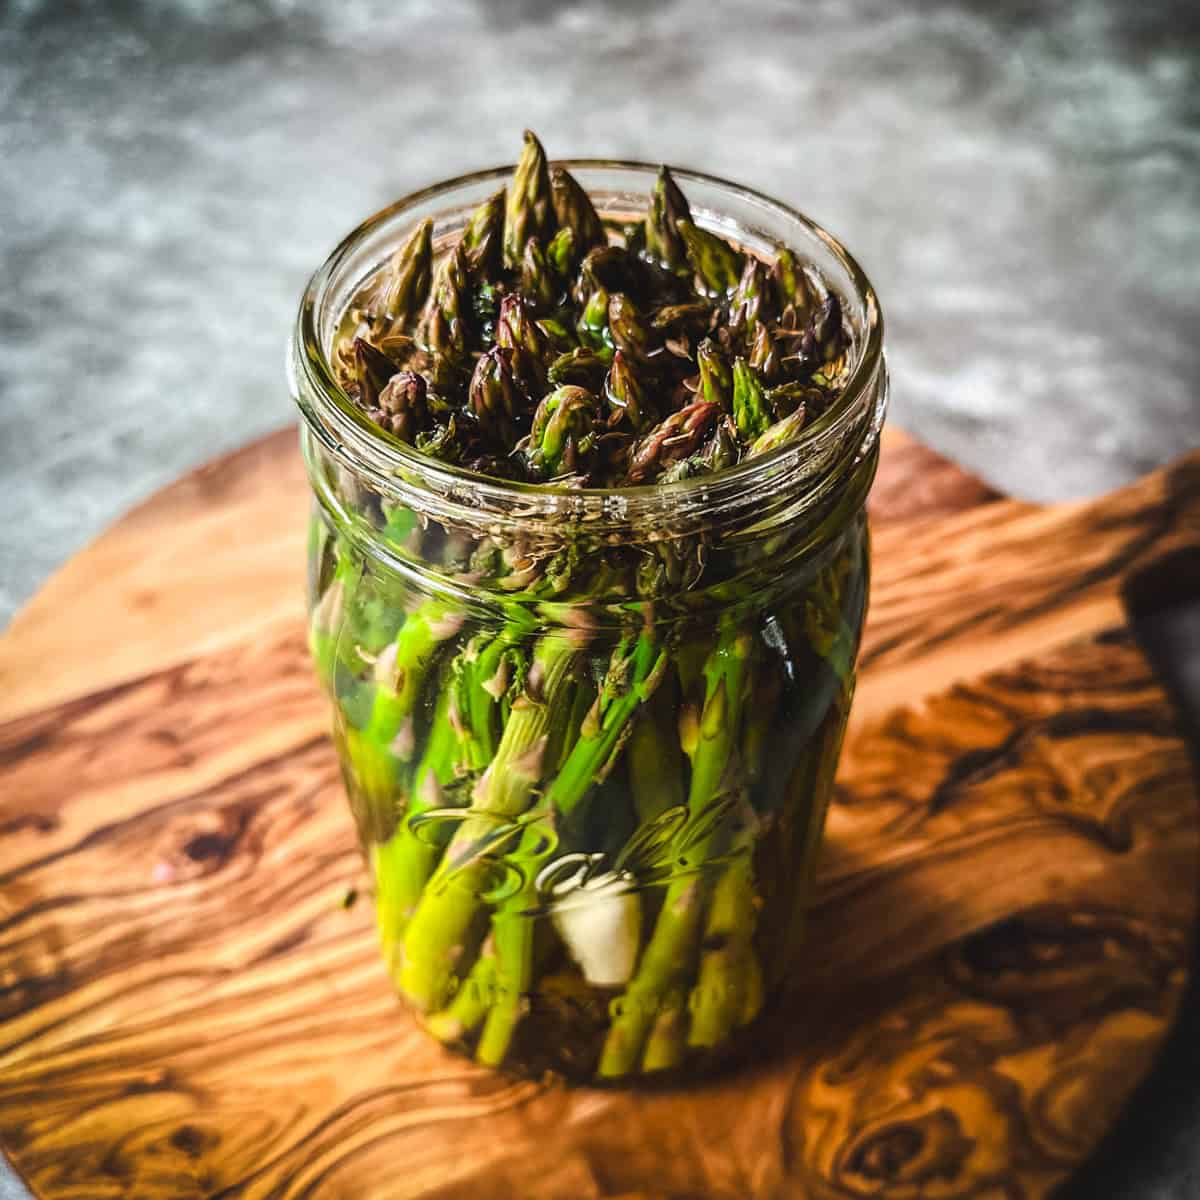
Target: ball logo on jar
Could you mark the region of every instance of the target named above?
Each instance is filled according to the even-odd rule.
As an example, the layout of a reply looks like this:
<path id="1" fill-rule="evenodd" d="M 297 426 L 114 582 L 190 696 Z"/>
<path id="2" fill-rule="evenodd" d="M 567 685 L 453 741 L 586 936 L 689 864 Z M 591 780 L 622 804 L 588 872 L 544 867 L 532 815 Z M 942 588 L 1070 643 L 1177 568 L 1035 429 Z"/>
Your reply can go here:
<path id="1" fill-rule="evenodd" d="M 554 813 L 536 807 L 514 819 L 473 808 L 439 808 L 413 814 L 405 822 L 415 837 L 440 850 L 450 846 L 439 873 L 443 883 L 469 879 L 481 901 L 496 905 L 518 894 L 531 879 L 541 901 L 558 900 L 603 876 L 616 875 L 628 880 L 630 888 L 661 885 L 735 857 L 725 849 L 739 802 L 736 794 L 726 794 L 693 815 L 685 805 L 676 805 L 641 825 L 614 859 L 603 852 L 569 852 L 555 856 L 561 845 Z"/>

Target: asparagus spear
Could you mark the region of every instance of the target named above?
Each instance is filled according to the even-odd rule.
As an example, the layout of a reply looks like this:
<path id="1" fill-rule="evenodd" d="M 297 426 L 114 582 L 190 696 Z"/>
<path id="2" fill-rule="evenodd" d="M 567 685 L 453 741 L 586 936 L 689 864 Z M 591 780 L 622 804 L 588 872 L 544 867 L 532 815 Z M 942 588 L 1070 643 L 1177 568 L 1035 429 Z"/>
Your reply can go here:
<path id="1" fill-rule="evenodd" d="M 768 382 L 778 379 L 782 371 L 781 355 L 767 325 L 761 321 L 754 323 L 752 332 L 749 337 L 750 349 L 748 360 L 749 364 L 763 380 Z"/>
<path id="2" fill-rule="evenodd" d="M 627 423 L 634 432 L 642 432 L 648 427 L 652 414 L 644 389 L 628 358 L 618 350 L 613 356 L 604 387 L 604 395 L 610 410 L 610 424 Z"/>
<path id="3" fill-rule="evenodd" d="M 728 328 L 736 334 L 740 334 L 744 343 L 750 344 L 756 324 L 770 322 L 777 314 L 775 307 L 775 292 L 769 270 L 761 260 L 747 255 L 741 276 L 729 301 Z"/>
<path id="4" fill-rule="evenodd" d="M 441 261 L 435 273 L 430 297 L 423 314 L 417 338 L 431 356 L 431 381 L 440 388 L 451 388 L 465 367 L 469 310 L 469 279 L 466 247 L 461 239 Z"/>
<path id="5" fill-rule="evenodd" d="M 415 746 L 412 713 L 437 647 L 460 630 L 463 617 L 450 602 L 437 598 L 426 601 L 407 617 L 396 636 L 377 658 L 373 666 L 374 696 L 367 722 L 362 729 L 349 728 L 346 732 L 347 749 L 368 811 L 368 841 L 381 842 L 391 837 L 397 818 L 395 799 L 401 765 L 411 760 Z"/>
<path id="6" fill-rule="evenodd" d="M 561 355 L 553 361 L 548 372 L 548 384 L 555 386 L 573 384 L 594 392 L 599 391 L 610 369 L 613 356 L 608 352 L 597 352 L 581 346 Z"/>
<path id="7" fill-rule="evenodd" d="M 660 260 L 672 270 L 683 266 L 687 259 L 686 243 L 678 227 L 680 221 L 691 221 L 691 215 L 687 200 L 676 184 L 667 167 L 662 166 L 651 197 L 651 203 L 644 222 L 646 251 Z"/>
<path id="8" fill-rule="evenodd" d="M 386 324 L 383 332 L 390 334 L 402 333 L 415 319 L 426 300 L 430 287 L 432 264 L 432 219 L 427 219 L 419 224 L 405 244 L 394 255 L 380 279 L 379 302 Z"/>
<path id="9" fill-rule="evenodd" d="M 636 710 L 652 696 L 663 678 L 669 659 L 654 630 L 647 628 L 636 639 L 624 638 L 614 651 L 600 692 L 578 729 L 578 737 L 559 772 L 545 792 L 544 803 L 568 820 L 589 790 L 608 773 Z"/>
<path id="10" fill-rule="evenodd" d="M 624 639 L 613 653 L 601 690 L 578 728 L 578 737 L 543 798 L 544 810 L 559 817 L 564 828 L 569 829 L 583 799 L 610 769 L 636 710 L 655 693 L 669 662 L 653 631 L 646 629 L 635 639 Z M 511 860 L 523 882 L 514 896 L 501 903 L 493 922 L 499 999 L 488 1014 L 476 1056 L 485 1065 L 499 1065 L 506 1055 L 532 979 L 534 915 L 538 901 L 536 876 L 555 844 L 540 830 L 528 829 Z"/>
<path id="11" fill-rule="evenodd" d="M 496 1001 L 498 988 L 495 937 L 490 932 L 484 942 L 467 978 L 455 993 L 448 1007 L 425 1018 L 425 1027 L 442 1042 L 458 1041 L 474 1031 L 486 1017 L 489 1010 Z"/>
<path id="12" fill-rule="evenodd" d="M 457 776 L 459 745 L 449 718 L 450 690 L 442 687 L 434 711 L 430 736 L 421 759 L 412 775 L 405 818 L 387 841 L 376 843 L 371 847 L 372 872 L 375 883 L 377 924 L 386 960 L 391 970 L 395 970 L 403 931 L 435 866 L 438 852 L 436 846 L 413 827 L 412 817 L 441 805 L 446 790 Z"/>
<path id="13" fill-rule="evenodd" d="M 779 250 L 771 269 L 771 276 L 775 289 L 777 306 L 781 311 L 791 308 L 797 315 L 797 319 L 807 314 L 812 305 L 813 299 L 812 287 L 804 270 L 797 261 L 793 252 L 786 247 Z"/>
<path id="14" fill-rule="evenodd" d="M 615 348 L 633 362 L 646 362 L 655 351 L 651 331 L 645 324 L 632 299 L 620 292 L 609 296 L 608 322 L 611 339 Z"/>
<path id="15" fill-rule="evenodd" d="M 734 363 L 733 374 L 733 417 L 738 433 L 743 440 L 752 443 L 767 430 L 771 423 L 763 388 L 756 374 L 743 358 L 737 358 Z"/>
<path id="16" fill-rule="evenodd" d="M 545 332 L 533 318 L 530 305 L 517 293 L 505 297 L 501 305 L 496 330 L 496 347 L 509 351 L 513 374 L 530 394 L 539 394 L 544 383 L 550 355 L 550 346 Z"/>
<path id="17" fill-rule="evenodd" d="M 697 866 L 669 883 L 656 925 L 606 1039 L 597 1072 L 603 1079 L 623 1076 L 634 1070 L 641 1058 L 644 1042 L 669 993 L 686 985 L 698 946 L 707 891 L 704 863 L 723 836 L 722 823 L 712 824 L 713 809 L 727 793 L 726 779 L 739 732 L 744 696 L 747 664 L 753 643 L 746 631 L 736 628 L 725 630 L 704 666 L 705 696 L 694 744 L 686 747 L 693 763 L 688 802 L 690 823 L 707 830 L 697 844 L 687 847 L 683 858 Z"/>
<path id="18" fill-rule="evenodd" d="M 625 249 L 614 245 L 602 245 L 594 248 L 587 253 L 580 265 L 573 293 L 577 302 L 584 303 L 598 290 L 613 293 L 639 293 L 645 280 L 643 264 Z"/>
<path id="19" fill-rule="evenodd" d="M 826 363 L 842 352 L 844 341 L 844 330 L 840 298 L 836 292 L 830 291 L 814 314 L 803 339 L 803 350 L 806 355 L 817 362 Z"/>
<path id="20" fill-rule="evenodd" d="M 711 436 L 690 458 L 682 460 L 666 470 L 659 478 L 663 483 L 717 472 L 739 461 L 740 446 L 736 428 L 728 415 L 722 415 L 718 420 Z M 694 564 L 699 573 L 696 577 L 687 579 L 687 583 L 694 586 L 703 570 L 703 553 L 697 555 Z M 668 575 L 668 582 L 678 582 L 686 578 L 678 572 L 674 576 Z M 660 594 L 662 588 L 656 587 L 651 589 L 653 594 Z M 671 543 L 659 542 L 659 549 Z M 702 551 L 702 544 L 697 544 L 695 549 Z"/>
<path id="21" fill-rule="evenodd" d="M 502 242 L 505 214 L 505 189 L 501 188 L 478 207 L 463 235 L 468 270 L 472 278 L 481 282 L 493 281 L 500 272 L 502 253 Z"/>
<path id="22" fill-rule="evenodd" d="M 578 255 L 575 231 L 568 227 L 562 227 L 554 236 L 547 247 L 545 256 L 550 269 L 563 281 L 568 281 L 571 277 Z"/>
<path id="23" fill-rule="evenodd" d="M 377 406 L 380 394 L 392 376 L 399 369 L 395 363 L 367 340 L 361 337 L 354 340 L 354 348 L 356 375 L 358 386 L 358 397 L 361 405 L 369 410 Z"/>
<path id="24" fill-rule="evenodd" d="M 425 379 L 421 374 L 406 370 L 393 374 L 378 395 L 377 404 L 368 410 L 368 414 L 377 424 L 386 429 L 402 441 L 413 444 L 428 421 L 427 386 Z"/>
<path id="25" fill-rule="evenodd" d="M 732 374 L 721 351 L 712 339 L 705 339 L 698 348 L 696 357 L 699 375 L 699 394 L 704 400 L 725 410 L 730 410 L 732 399 Z"/>
<path id="26" fill-rule="evenodd" d="M 648 703 L 641 719 L 634 726 L 627 750 L 629 782 L 639 822 L 645 826 L 670 809 L 681 807 L 685 801 L 685 766 L 675 727 L 675 686 L 668 675 Z"/>
<path id="27" fill-rule="evenodd" d="M 612 341 L 608 326 L 609 294 L 605 288 L 597 287 L 588 297 L 583 307 L 577 326 L 581 340 L 598 350 L 613 350 Z"/>
<path id="28" fill-rule="evenodd" d="M 492 920 L 491 939 L 495 949 L 495 998 L 485 1014 L 483 1029 L 476 1050 L 476 1058 L 483 1065 L 496 1067 L 502 1064 L 507 1055 L 518 1024 L 524 1012 L 534 973 L 534 944 L 537 895 L 535 870 L 539 863 L 537 851 L 529 846 L 529 839 L 538 840 L 538 835 L 527 832 L 518 851 L 508 859 L 511 867 L 522 872 L 522 883 L 515 896 L 500 905 Z"/>
<path id="29" fill-rule="evenodd" d="M 651 326 L 662 333 L 665 338 L 685 339 L 702 336 L 711 330 L 718 315 L 716 308 L 703 299 L 696 299 L 687 302 L 664 304 L 653 313 Z M 690 353 L 681 356 L 690 358 Z"/>
<path id="30" fill-rule="evenodd" d="M 561 282 L 557 272 L 553 269 L 546 253 L 536 238 L 532 237 L 527 241 L 521 264 L 520 287 L 521 293 L 539 312 L 547 312 L 555 307 L 562 289 Z"/>
<path id="31" fill-rule="evenodd" d="M 509 620 L 494 637 L 483 635 L 471 644 L 455 663 L 455 678 L 452 684 L 452 720 L 465 762 L 470 769 L 481 770 L 491 761 L 496 751 L 502 709 L 507 695 L 515 686 L 518 691 L 524 679 L 525 656 L 520 644 L 532 631 L 532 621 L 520 610 L 515 608 Z"/>
<path id="32" fill-rule="evenodd" d="M 555 165 L 550 170 L 553 207 L 558 226 L 571 231 L 574 251 L 579 254 L 585 254 L 594 247 L 608 244 L 602 222 L 586 192 L 566 169 Z"/>
<path id="33" fill-rule="evenodd" d="M 806 410 L 802 407 L 770 425 L 757 436 L 746 451 L 746 458 L 754 457 L 767 453 L 793 441 L 804 426 L 806 418 Z"/>
<path id="34" fill-rule="evenodd" d="M 564 384 L 542 400 L 535 413 L 529 438 L 528 461 L 530 470 L 536 478 L 550 479 L 566 473 L 576 474 L 586 469 L 596 445 L 598 419 L 596 399 L 587 389 Z"/>
<path id="35" fill-rule="evenodd" d="M 469 385 L 469 404 L 480 430 L 494 444 L 503 446 L 512 445 L 524 402 L 519 392 L 513 364 L 514 356 L 512 351 L 498 344 L 479 357 Z"/>
<path id="36" fill-rule="evenodd" d="M 746 838 L 735 861 L 724 868 L 713 890 L 712 902 L 706 921 L 699 972 L 689 1005 L 692 1016 L 687 1045 L 709 1049 L 724 1042 L 736 1025 L 745 1023 L 748 1014 L 755 1015 L 753 1004 L 748 1004 L 750 978 L 757 966 L 751 941 L 757 918 L 756 899 L 750 855 L 752 848 Z"/>
<path id="37" fill-rule="evenodd" d="M 645 1075 L 676 1068 L 683 1060 L 686 1052 L 687 1016 L 684 998 L 681 994 L 664 997 L 651 1026 L 641 1058 L 640 1069 Z"/>
<path id="38" fill-rule="evenodd" d="M 544 149 L 534 134 L 526 129 L 524 136 L 525 145 L 508 192 L 505 216 L 503 247 L 504 265 L 509 268 L 518 268 L 529 238 L 548 241 L 557 229 L 550 176 Z"/>
<path id="39" fill-rule="evenodd" d="M 743 256 L 721 237 L 693 224 L 689 219 L 676 221 L 676 227 L 685 244 L 688 262 L 691 268 L 710 294 L 715 295 L 731 292 L 737 287 L 743 266 Z"/>
<path id="40" fill-rule="evenodd" d="M 452 975 L 463 953 L 469 929 L 480 908 L 494 854 L 520 833 L 513 821 L 526 812 L 532 801 L 552 723 L 576 665 L 578 652 L 572 641 L 555 632 L 539 639 L 521 695 L 515 700 L 495 756 L 476 786 L 469 811 L 451 841 L 406 930 L 400 972 L 400 987 L 420 1012 L 441 1009 L 453 987 Z"/>
<path id="41" fill-rule="evenodd" d="M 715 424 L 719 413 L 718 406 L 706 401 L 698 401 L 671 414 L 635 443 L 630 456 L 627 478 L 629 483 L 636 484 L 647 482 L 668 466 L 690 456 L 699 446 Z"/>

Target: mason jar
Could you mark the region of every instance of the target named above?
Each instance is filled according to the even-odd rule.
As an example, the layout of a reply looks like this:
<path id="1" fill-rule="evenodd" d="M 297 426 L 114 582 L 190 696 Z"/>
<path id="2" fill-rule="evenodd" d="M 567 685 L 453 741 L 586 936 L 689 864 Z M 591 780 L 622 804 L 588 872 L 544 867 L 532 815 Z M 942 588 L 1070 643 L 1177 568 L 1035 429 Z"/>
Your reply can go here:
<path id="1" fill-rule="evenodd" d="M 721 472 L 660 485 L 601 490 L 519 484 L 469 473 L 380 436 L 335 380 L 333 340 L 351 298 L 421 220 L 433 218 L 436 249 L 452 243 L 477 205 L 507 180 L 507 168 L 460 177 L 413 194 L 372 217 L 347 237 L 312 278 L 301 303 L 288 365 L 313 495 L 308 583 L 310 645 L 329 702 L 347 798 L 371 872 L 380 944 L 396 990 L 435 1038 L 491 1067 L 602 1083 L 695 1073 L 737 1052 L 761 1014 L 805 976 L 805 914 L 851 696 L 868 591 L 867 495 L 875 471 L 887 389 L 879 305 L 865 274 L 834 237 L 783 204 L 729 182 L 678 170 L 697 222 L 767 260 L 787 246 L 840 295 L 851 339 L 849 380 L 840 398 L 792 442 Z M 647 165 L 586 160 L 566 163 L 614 228 L 645 212 L 656 171 Z"/>

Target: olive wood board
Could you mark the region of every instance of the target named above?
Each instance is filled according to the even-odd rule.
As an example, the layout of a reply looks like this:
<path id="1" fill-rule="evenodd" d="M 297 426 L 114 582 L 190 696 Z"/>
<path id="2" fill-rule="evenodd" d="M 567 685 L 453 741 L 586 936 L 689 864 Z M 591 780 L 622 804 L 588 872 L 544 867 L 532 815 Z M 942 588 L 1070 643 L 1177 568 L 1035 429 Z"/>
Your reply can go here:
<path id="1" fill-rule="evenodd" d="M 1200 453 L 1099 500 L 1043 507 L 1002 497 L 914 441 L 888 430 L 872 504 L 875 572 L 859 685 L 811 915 L 806 986 L 762 1032 L 750 1060 L 714 1080 L 678 1090 L 587 1089 L 487 1072 L 430 1041 L 395 1002 L 376 949 L 369 903 L 341 904 L 365 879 L 304 644 L 302 604 L 307 493 L 293 431 L 283 431 L 196 471 L 143 504 L 60 570 L 0 637 L 0 1145 L 41 1200 L 180 1197 L 735 1200 L 1013 1200 L 1047 1196 L 1094 1147 L 1148 1068 L 1172 1021 L 1190 966 L 1200 840 L 1194 783 L 1173 713 L 1125 624 L 1120 587 L 1144 562 L 1200 535 Z"/>

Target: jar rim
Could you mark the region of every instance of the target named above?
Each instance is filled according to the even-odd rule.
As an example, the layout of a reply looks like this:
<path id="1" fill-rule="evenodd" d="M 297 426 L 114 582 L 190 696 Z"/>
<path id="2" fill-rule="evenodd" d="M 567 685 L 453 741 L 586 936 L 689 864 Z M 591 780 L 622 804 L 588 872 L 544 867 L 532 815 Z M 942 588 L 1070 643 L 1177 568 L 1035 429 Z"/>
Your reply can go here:
<path id="1" fill-rule="evenodd" d="M 813 466 L 828 461 L 875 388 L 875 401 L 854 461 L 869 454 L 878 438 L 886 406 L 886 385 L 880 379 L 883 363 L 883 317 L 875 290 L 859 263 L 836 237 L 803 213 L 758 190 L 724 178 L 682 167 L 670 166 L 675 179 L 722 190 L 802 229 L 825 246 L 850 280 L 863 314 L 863 328 L 846 385 L 833 405 L 789 443 L 715 473 L 667 482 L 604 488 L 503 480 L 438 460 L 397 439 L 372 423 L 338 382 L 319 332 L 320 305 L 341 264 L 377 228 L 423 203 L 452 196 L 458 190 L 488 182 L 508 182 L 515 167 L 509 164 L 465 173 L 412 191 L 358 223 L 339 243 L 311 277 L 303 293 L 288 354 L 288 385 L 309 429 L 344 467 L 369 477 L 387 491 L 434 493 L 470 508 L 511 512 L 516 505 L 525 517 L 561 517 L 565 505 L 577 516 L 622 521 L 699 500 L 709 510 L 768 484 L 773 490 L 794 476 L 811 478 Z M 642 161 L 601 158 L 554 159 L 567 170 L 624 170 L 653 179 L 660 166 Z"/>

